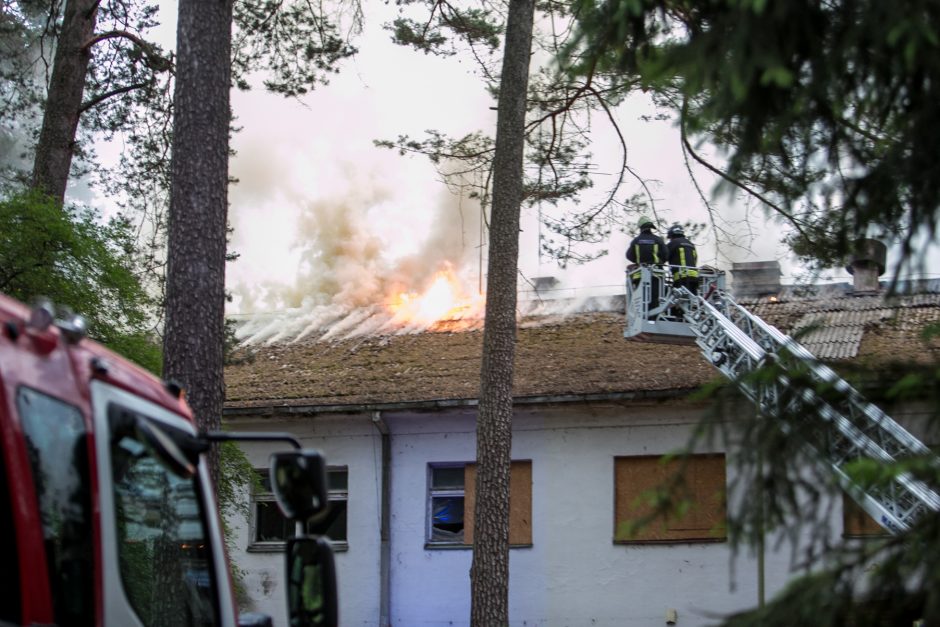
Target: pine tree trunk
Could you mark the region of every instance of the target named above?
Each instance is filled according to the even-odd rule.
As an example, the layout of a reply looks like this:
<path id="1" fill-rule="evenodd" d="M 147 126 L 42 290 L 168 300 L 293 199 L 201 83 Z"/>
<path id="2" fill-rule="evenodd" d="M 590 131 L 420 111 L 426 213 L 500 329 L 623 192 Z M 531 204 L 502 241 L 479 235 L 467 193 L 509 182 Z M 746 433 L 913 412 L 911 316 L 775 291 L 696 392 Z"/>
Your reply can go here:
<path id="1" fill-rule="evenodd" d="M 58 37 L 40 135 L 36 148 L 31 185 L 63 203 L 75 148 L 76 137 L 91 51 L 83 46 L 93 37 L 96 24 L 98 0 L 68 0 L 65 6 L 61 31 Z"/>
<path id="2" fill-rule="evenodd" d="M 228 167 L 229 152 L 232 0 L 180 0 L 177 36 L 177 79 L 174 100 L 174 128 L 172 153 L 164 350 L 164 376 L 183 384 L 200 429 L 218 429 L 224 400 L 223 355 Z M 213 454 L 211 466 L 214 480 L 217 475 L 217 457 Z"/>
<path id="3" fill-rule="evenodd" d="M 471 571 L 471 626 L 494 627 L 508 624 L 509 547 L 509 505 L 511 434 L 513 406 L 512 388 L 516 337 L 516 283 L 518 259 L 520 208 L 523 192 L 524 125 L 535 0 L 510 0 L 500 90 L 494 164 L 494 175 L 479 415 L 477 425 L 477 462 L 473 557 Z"/>

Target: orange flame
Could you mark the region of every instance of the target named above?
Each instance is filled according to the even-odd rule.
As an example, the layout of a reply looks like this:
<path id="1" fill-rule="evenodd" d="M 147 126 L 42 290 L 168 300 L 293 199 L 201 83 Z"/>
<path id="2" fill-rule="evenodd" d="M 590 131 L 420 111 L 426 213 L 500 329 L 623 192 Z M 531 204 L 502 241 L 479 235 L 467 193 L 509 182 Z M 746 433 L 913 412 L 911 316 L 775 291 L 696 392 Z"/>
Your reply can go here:
<path id="1" fill-rule="evenodd" d="M 399 294 L 389 306 L 393 313 L 392 324 L 415 326 L 426 328 L 432 327 L 437 323 L 478 318 L 483 310 L 483 296 L 468 293 L 449 266 L 435 274 L 429 286 L 422 293 L 406 292 Z"/>

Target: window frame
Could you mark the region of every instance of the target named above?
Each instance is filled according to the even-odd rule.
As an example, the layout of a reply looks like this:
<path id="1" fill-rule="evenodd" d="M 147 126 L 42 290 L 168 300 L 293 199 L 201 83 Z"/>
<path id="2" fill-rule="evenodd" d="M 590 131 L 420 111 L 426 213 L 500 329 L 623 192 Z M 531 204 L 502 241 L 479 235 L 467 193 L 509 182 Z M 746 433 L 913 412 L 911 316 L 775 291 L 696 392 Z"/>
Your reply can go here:
<path id="1" fill-rule="evenodd" d="M 257 504 L 261 503 L 270 504 L 278 508 L 273 491 L 258 491 L 257 486 L 252 486 L 250 496 L 248 530 L 249 535 L 247 548 L 247 552 L 284 552 L 286 545 L 286 540 L 256 540 L 258 524 L 258 513 Z M 341 472 L 346 474 L 346 489 L 328 489 L 328 503 L 343 501 L 348 509 L 349 495 L 348 482 L 349 473 L 346 465 L 327 466 L 326 474 Z M 348 551 L 348 518 L 347 520 L 347 538 L 343 540 L 335 540 L 327 538 L 334 551 Z M 253 468 L 260 478 L 267 476 L 269 472 L 269 468 Z"/>
<path id="2" fill-rule="evenodd" d="M 99 507 L 102 591 L 104 606 L 104 623 L 128 625 L 139 621 L 124 592 L 117 552 L 118 535 L 114 497 L 110 489 L 98 491 Z M 133 412 L 137 412 L 154 421 L 162 428 L 179 430 L 194 438 L 198 436 L 194 425 L 186 416 L 106 381 L 92 380 L 90 384 L 92 413 L 95 430 L 98 434 L 111 433 L 110 411 L 113 404 Z M 218 620 L 222 624 L 235 623 L 234 604 L 231 589 L 219 583 L 226 579 L 229 566 L 223 541 L 223 532 L 219 517 L 211 514 L 216 510 L 213 488 L 207 464 L 203 458 L 197 465 L 196 479 L 199 483 L 204 520 L 209 530 L 208 539 L 212 552 L 211 572 L 216 592 L 214 596 Z M 99 476 L 109 476 L 112 472 L 110 437 L 95 437 L 94 444 Z"/>
<path id="3" fill-rule="evenodd" d="M 427 488 L 425 496 L 425 549 L 436 549 L 449 550 L 472 549 L 472 535 L 474 509 L 476 501 L 475 486 L 471 487 L 468 495 L 467 476 L 475 477 L 476 462 L 470 462 L 433 462 L 427 464 Z M 514 482 L 512 472 L 510 478 L 510 549 L 533 547 L 532 534 L 532 459 L 511 460 L 511 468 L 519 468 Z M 433 540 L 433 501 L 435 497 L 454 497 L 461 496 L 464 500 L 464 533 L 462 542 Z M 434 470 L 459 468 L 463 469 L 464 484 L 462 489 L 450 488 L 434 488 L 433 475 Z M 521 494 L 512 490 L 513 486 L 526 492 Z M 468 527 L 470 531 L 471 542 L 467 542 Z M 515 542 L 512 535 L 516 535 Z"/>
<path id="4" fill-rule="evenodd" d="M 425 548 L 442 549 L 465 549 L 473 547 L 463 542 L 454 542 L 433 540 L 433 498 L 445 498 L 462 497 L 464 504 L 464 530 L 466 526 L 466 480 L 461 488 L 434 488 L 434 471 L 440 469 L 453 469 L 460 468 L 463 472 L 465 478 L 467 462 L 445 462 L 443 463 L 429 463 L 426 468 L 427 478 L 427 489 L 425 501 Z"/>

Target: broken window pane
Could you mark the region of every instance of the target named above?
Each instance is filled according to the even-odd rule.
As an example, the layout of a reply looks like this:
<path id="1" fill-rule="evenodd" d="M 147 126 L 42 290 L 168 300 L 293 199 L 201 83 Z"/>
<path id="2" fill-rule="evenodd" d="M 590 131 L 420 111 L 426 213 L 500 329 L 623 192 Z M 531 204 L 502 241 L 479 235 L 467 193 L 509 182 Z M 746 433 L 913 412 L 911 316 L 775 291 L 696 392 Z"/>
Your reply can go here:
<path id="1" fill-rule="evenodd" d="M 463 543 L 464 521 L 464 496 L 446 496 L 444 497 L 432 497 L 432 533 L 430 538 L 432 542 L 442 542 Z"/>
<path id="2" fill-rule="evenodd" d="M 465 494 L 464 490 L 465 472 L 465 464 L 443 466 L 430 466 L 430 471 L 428 543 L 464 545 L 464 516 Z"/>

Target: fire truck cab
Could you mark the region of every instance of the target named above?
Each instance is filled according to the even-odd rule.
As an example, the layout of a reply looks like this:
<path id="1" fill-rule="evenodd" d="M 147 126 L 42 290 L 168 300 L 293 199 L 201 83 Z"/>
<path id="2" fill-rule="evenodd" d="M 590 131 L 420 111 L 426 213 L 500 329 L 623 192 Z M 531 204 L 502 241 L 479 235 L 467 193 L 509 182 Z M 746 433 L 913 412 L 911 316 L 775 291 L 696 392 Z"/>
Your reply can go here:
<path id="1" fill-rule="evenodd" d="M 0 295 L 0 625 L 147 626 L 271 625 L 270 617 L 253 614 L 238 616 L 224 543 L 205 453 L 213 442 L 228 439 L 254 439 L 258 436 L 198 432 L 181 391 L 84 337 L 84 325 L 78 316 L 57 320 L 50 305 L 31 308 Z M 336 625 L 336 573 L 328 543 L 321 538 L 301 537 L 289 540 L 286 561 L 290 625 Z M 281 508 L 302 529 L 303 521 L 326 505 L 325 464 L 317 451 L 296 450 L 272 456 L 272 483 Z M 270 433 L 258 439 L 291 439 Z"/>

